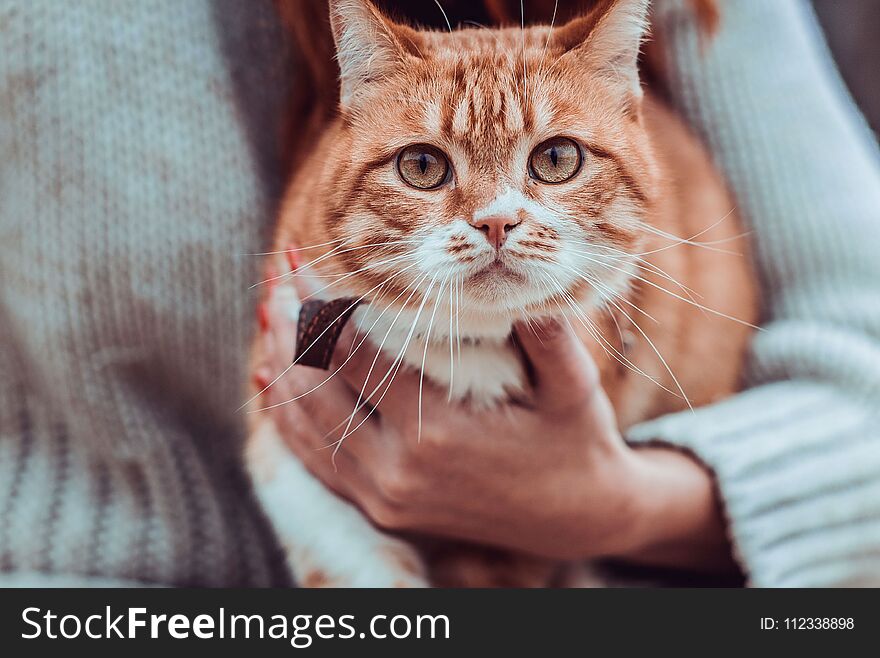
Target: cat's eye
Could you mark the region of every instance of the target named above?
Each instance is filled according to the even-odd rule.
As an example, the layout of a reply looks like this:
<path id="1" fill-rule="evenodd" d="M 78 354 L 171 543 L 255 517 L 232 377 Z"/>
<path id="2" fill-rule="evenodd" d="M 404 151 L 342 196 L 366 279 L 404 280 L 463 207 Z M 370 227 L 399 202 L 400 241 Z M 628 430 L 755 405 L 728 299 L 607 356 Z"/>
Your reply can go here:
<path id="1" fill-rule="evenodd" d="M 400 153 L 397 160 L 397 166 L 399 174 L 406 183 L 415 188 L 425 190 L 435 189 L 447 181 L 450 169 L 448 159 L 440 150 L 432 146 L 424 144 L 416 144 L 404 148 Z"/>
<path id="2" fill-rule="evenodd" d="M 543 142 L 532 151 L 529 161 L 530 172 L 533 177 L 543 182 L 553 184 L 565 182 L 573 177 L 581 169 L 582 157 L 580 148 L 573 140 L 563 137 L 554 137 Z"/>

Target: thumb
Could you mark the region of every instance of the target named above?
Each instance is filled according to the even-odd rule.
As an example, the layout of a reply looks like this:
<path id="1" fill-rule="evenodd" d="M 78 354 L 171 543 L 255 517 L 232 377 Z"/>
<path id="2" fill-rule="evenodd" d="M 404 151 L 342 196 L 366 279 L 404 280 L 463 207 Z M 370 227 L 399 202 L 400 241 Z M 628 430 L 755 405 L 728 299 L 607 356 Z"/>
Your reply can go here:
<path id="1" fill-rule="evenodd" d="M 561 323 L 554 319 L 546 319 L 536 323 L 516 325 L 516 338 L 532 365 L 538 397 L 545 403 L 561 406 L 583 403 L 601 388 L 598 369 L 593 359 L 579 338 L 568 323 Z"/>

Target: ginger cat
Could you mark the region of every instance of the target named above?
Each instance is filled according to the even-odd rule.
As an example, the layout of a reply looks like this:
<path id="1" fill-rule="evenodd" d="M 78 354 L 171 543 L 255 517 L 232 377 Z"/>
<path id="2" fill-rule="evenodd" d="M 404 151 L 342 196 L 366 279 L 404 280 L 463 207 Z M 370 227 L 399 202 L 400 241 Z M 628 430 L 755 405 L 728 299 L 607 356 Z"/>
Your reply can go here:
<path id="1" fill-rule="evenodd" d="M 386 354 L 449 390 L 459 403 L 492 407 L 529 394 L 526 368 L 510 340 L 513 322 L 560 316 L 578 330 L 596 361 L 622 431 L 636 422 L 717 400 L 734 393 L 757 310 L 755 286 L 734 205 L 704 151 L 674 115 L 639 85 L 638 53 L 648 22 L 648 0 L 604 0 L 562 25 L 427 31 L 393 22 L 367 0 L 329 0 L 330 18 L 340 81 L 336 113 L 318 102 L 295 156 L 295 171 L 278 219 L 273 250 L 302 246 L 312 264 L 299 270 L 325 298 L 363 298 L 352 319 Z M 561 564 L 451 543 L 446 554 L 434 545 L 430 559 L 413 544 L 373 526 L 358 510 L 316 481 L 284 446 L 268 413 L 254 413 L 246 454 L 258 494 L 286 550 L 290 566 L 300 584 L 341 586 L 544 585 L 560 582 Z M 305 55 L 314 77 L 331 67 L 330 46 L 311 36 L 317 45 Z M 315 22 L 303 24 L 289 7 L 286 20 L 301 36 L 321 32 L 319 4 L 306 3 Z"/>

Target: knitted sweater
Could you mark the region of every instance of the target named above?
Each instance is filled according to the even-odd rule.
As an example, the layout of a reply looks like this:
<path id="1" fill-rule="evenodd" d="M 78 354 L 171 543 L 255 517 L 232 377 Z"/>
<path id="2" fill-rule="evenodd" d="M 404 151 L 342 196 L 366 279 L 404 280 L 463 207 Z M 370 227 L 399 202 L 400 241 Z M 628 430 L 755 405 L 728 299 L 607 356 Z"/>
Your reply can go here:
<path id="1" fill-rule="evenodd" d="M 809 6 L 795 0 L 733 0 L 723 4 L 723 27 L 717 39 L 702 53 L 691 18 L 675 4 L 660 5 L 659 25 L 665 39 L 669 90 L 675 105 L 706 143 L 729 182 L 742 216 L 749 226 L 761 282 L 765 329 L 754 337 L 746 378 L 747 392 L 698 412 L 672 415 L 633 429 L 629 439 L 641 441 L 660 439 L 691 451 L 715 471 L 735 551 L 751 583 L 760 586 L 880 585 L 880 157 L 875 140 L 848 95 L 831 60 Z"/>
<path id="2" fill-rule="evenodd" d="M 140 0 L 61 2 L 0 0 L 0 477 L 0 584 L 66 584 L 281 585 L 290 583 L 278 547 L 247 484 L 239 455 L 243 430 L 240 400 L 254 299 L 246 293 L 258 263 L 242 254 L 261 250 L 281 187 L 275 143 L 289 76 L 288 50 L 268 2 Z M 807 7 L 797 0 L 739 0 L 725 4 L 721 35 L 700 55 L 693 18 L 677 0 L 659 3 L 654 30 L 663 33 L 669 97 L 709 147 L 726 176 L 752 233 L 764 289 L 766 324 L 750 355 L 747 392 L 711 408 L 662 418 L 632 429 L 631 441 L 665 441 L 691 451 L 715 471 L 737 557 L 754 585 L 878 584 L 880 569 L 880 428 L 875 417 L 880 390 L 880 169 L 876 147 L 836 74 Z"/>

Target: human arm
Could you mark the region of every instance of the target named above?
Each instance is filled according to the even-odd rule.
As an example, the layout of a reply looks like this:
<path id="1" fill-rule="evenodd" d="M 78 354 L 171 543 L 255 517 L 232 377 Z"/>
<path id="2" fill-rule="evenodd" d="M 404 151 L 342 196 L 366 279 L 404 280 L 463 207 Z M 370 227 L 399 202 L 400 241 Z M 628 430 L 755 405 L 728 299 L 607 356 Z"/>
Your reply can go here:
<path id="1" fill-rule="evenodd" d="M 745 392 L 725 402 L 690 413 L 668 416 L 632 429 L 626 438 L 638 442 L 663 442 L 692 452 L 715 473 L 737 559 L 754 586 L 811 586 L 877 584 L 880 570 L 880 273 L 880 160 L 875 142 L 843 87 L 808 5 L 797 0 L 740 0 L 722 3 L 721 33 L 702 48 L 693 17 L 678 0 L 660 2 L 654 20 L 664 64 L 658 68 L 674 105 L 704 140 L 726 177 L 749 229 L 762 284 L 765 321 L 751 348 Z"/>

